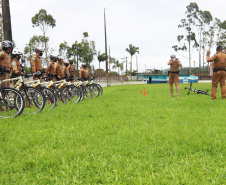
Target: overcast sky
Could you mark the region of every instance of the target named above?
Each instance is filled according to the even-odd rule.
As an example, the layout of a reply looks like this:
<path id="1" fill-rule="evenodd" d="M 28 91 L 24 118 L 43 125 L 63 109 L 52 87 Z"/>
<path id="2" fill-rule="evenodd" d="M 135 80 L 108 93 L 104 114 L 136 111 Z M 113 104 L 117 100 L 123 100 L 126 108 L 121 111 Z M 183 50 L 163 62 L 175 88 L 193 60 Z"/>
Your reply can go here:
<path id="1" fill-rule="evenodd" d="M 48 29 L 48 35 L 50 38 L 50 47 L 54 49 L 56 54 L 58 54 L 59 44 L 65 41 L 71 46 L 76 40 L 81 41 L 84 32 L 89 32 L 89 39 L 95 41 L 97 51 L 104 52 L 105 48 L 104 41 L 104 7 L 106 11 L 107 31 L 107 43 L 111 50 L 111 57 L 118 58 L 129 57 L 129 53 L 124 50 L 131 44 L 139 48 L 140 53 L 133 57 L 133 69 L 136 69 L 136 56 L 137 56 L 139 66 L 138 68 L 139 72 L 143 72 L 145 68 L 152 68 L 163 69 L 168 68 L 167 63 L 171 54 L 175 53 L 171 46 L 177 44 L 177 35 L 181 33 L 178 28 L 181 19 L 185 17 L 186 6 L 195 1 L 184 0 L 95 0 L 10 0 L 10 5 L 13 39 L 16 43 L 17 47 L 22 51 L 33 35 L 42 35 L 41 29 L 32 27 L 31 18 L 42 9 L 46 9 L 48 14 L 51 14 L 56 21 L 56 27 Z M 226 19 L 225 15 L 226 1 L 220 0 L 199 0 L 194 2 L 196 2 L 201 10 L 208 10 L 214 18 L 216 17 L 222 20 Z M 184 66 L 188 66 L 188 60 L 177 55 Z M 98 68 L 98 62 L 96 58 L 93 64 Z M 198 57 L 193 56 L 192 61 L 198 61 Z M 100 67 L 105 69 L 103 62 Z"/>

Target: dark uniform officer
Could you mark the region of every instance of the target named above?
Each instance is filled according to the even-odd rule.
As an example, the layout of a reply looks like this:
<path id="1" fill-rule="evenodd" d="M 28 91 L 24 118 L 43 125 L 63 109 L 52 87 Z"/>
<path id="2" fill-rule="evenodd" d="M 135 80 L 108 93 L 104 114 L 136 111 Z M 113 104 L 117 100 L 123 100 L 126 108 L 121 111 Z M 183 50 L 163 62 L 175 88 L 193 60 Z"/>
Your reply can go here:
<path id="1" fill-rule="evenodd" d="M 32 68 L 33 73 L 35 73 L 39 71 L 42 72 L 43 68 L 42 67 L 41 59 L 40 58 L 43 54 L 43 50 L 39 48 L 35 48 L 36 55 L 35 55 L 31 58 L 31 62 Z M 40 81 L 42 81 L 42 77 L 40 77 Z M 35 80 L 39 79 L 35 77 L 34 77 Z"/>
<path id="2" fill-rule="evenodd" d="M 220 82 L 221 92 L 222 98 L 225 99 L 226 97 L 225 78 L 226 80 L 226 54 L 225 54 L 221 51 L 223 50 L 221 46 L 218 46 L 216 50 L 217 52 L 217 54 L 216 54 L 210 58 L 209 57 L 210 53 L 209 49 L 207 52 L 206 57 L 207 62 L 214 62 L 214 65 L 212 79 L 212 86 L 211 97 L 212 99 L 216 99 L 217 87 L 219 82 Z"/>
<path id="3" fill-rule="evenodd" d="M 50 77 L 51 80 L 52 78 L 52 81 L 56 81 L 56 67 L 57 67 L 55 63 L 57 61 L 57 57 L 52 55 L 50 55 L 50 58 L 51 60 L 47 65 L 46 73 L 45 74 Z"/>
<path id="4" fill-rule="evenodd" d="M 179 81 L 179 67 L 183 67 L 182 66 L 181 62 L 177 59 L 176 60 L 176 56 L 174 55 L 169 56 L 171 57 L 171 59 L 168 63 L 168 65 L 170 65 L 169 77 L 169 81 L 170 87 L 171 96 L 173 96 L 173 82 L 174 82 L 176 87 L 177 97 L 179 97 L 179 83 L 178 85 Z"/>

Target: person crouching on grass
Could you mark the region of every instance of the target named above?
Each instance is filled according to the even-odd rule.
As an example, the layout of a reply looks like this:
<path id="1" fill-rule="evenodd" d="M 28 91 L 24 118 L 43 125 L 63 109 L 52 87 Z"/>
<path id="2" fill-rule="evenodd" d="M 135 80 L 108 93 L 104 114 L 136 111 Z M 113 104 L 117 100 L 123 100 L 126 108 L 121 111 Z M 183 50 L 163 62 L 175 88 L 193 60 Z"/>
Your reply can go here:
<path id="1" fill-rule="evenodd" d="M 169 66 L 170 64 L 169 78 L 170 90 L 172 98 L 173 96 L 173 82 L 174 82 L 176 87 L 177 97 L 179 97 L 179 83 L 178 85 L 179 81 L 179 67 L 183 67 L 182 66 L 181 62 L 177 59 L 175 55 L 171 55 L 170 57 L 171 59 L 168 63 Z"/>

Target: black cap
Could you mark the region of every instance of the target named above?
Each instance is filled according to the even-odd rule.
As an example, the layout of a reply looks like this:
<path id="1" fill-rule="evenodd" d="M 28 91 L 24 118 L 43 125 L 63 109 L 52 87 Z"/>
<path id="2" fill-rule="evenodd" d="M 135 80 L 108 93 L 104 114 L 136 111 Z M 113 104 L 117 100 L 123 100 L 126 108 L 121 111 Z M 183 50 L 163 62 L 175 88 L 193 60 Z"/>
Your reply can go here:
<path id="1" fill-rule="evenodd" d="M 222 46 L 218 46 L 216 49 L 216 52 L 217 50 L 222 51 Z"/>

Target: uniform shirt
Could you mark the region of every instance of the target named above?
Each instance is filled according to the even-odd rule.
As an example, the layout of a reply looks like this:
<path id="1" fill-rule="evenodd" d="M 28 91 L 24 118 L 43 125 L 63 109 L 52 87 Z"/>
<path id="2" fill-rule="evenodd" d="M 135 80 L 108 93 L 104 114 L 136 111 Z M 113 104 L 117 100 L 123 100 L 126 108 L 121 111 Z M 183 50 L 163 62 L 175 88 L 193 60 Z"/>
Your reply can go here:
<path id="1" fill-rule="evenodd" d="M 69 76 L 74 76 L 74 70 L 72 65 L 70 63 L 69 65 Z"/>
<path id="2" fill-rule="evenodd" d="M 60 63 L 58 62 L 57 61 L 56 68 L 56 74 L 62 78 L 63 77 L 64 77 L 63 69 Z"/>
<path id="3" fill-rule="evenodd" d="M 56 65 L 55 65 L 53 60 L 51 61 L 47 64 L 46 73 L 46 77 L 49 73 L 55 75 L 56 73 Z"/>
<path id="4" fill-rule="evenodd" d="M 15 57 L 12 61 L 12 65 L 11 63 L 12 68 L 10 69 L 12 69 L 12 73 L 14 74 L 18 74 L 18 73 L 21 69 L 20 63 Z"/>
<path id="5" fill-rule="evenodd" d="M 32 67 L 35 67 L 36 69 L 36 73 L 38 71 L 42 71 L 42 66 L 41 61 L 39 56 L 38 58 L 35 54 L 31 59 L 31 63 Z"/>
<path id="6" fill-rule="evenodd" d="M 209 59 L 209 61 L 214 61 L 214 66 L 215 68 L 226 69 L 226 53 L 225 55 L 222 51 L 220 52 L 217 54 L 216 54 Z"/>
<path id="7" fill-rule="evenodd" d="M 179 71 L 179 66 L 180 68 L 181 63 L 178 59 L 177 62 L 173 62 L 173 60 L 170 60 L 168 63 L 169 66 L 170 64 L 170 70 L 171 72 L 175 72 Z"/>
<path id="8" fill-rule="evenodd" d="M 82 68 L 79 73 L 80 78 L 88 78 L 89 74 L 87 69 L 83 68 Z"/>
<path id="9" fill-rule="evenodd" d="M 9 55 L 3 50 L 0 52 L 0 65 L 6 68 L 4 69 L 10 71 L 11 65 L 11 63 Z"/>
<path id="10" fill-rule="evenodd" d="M 67 73 L 67 76 L 69 76 L 69 67 L 63 66 L 64 77 Z"/>

